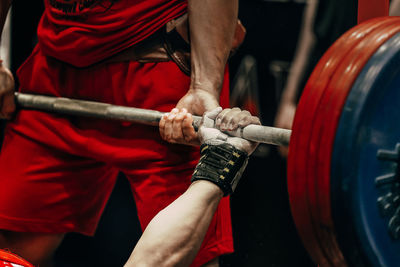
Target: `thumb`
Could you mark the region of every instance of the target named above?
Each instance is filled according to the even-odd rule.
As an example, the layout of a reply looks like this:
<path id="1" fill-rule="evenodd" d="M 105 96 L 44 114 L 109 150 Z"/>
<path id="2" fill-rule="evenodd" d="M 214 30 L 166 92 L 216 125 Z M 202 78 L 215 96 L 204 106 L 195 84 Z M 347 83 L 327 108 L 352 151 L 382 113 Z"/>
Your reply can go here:
<path id="1" fill-rule="evenodd" d="M 215 128 L 215 120 L 218 115 L 222 110 L 222 107 L 218 107 L 210 111 L 204 113 L 201 124 L 201 126 L 209 128 Z"/>

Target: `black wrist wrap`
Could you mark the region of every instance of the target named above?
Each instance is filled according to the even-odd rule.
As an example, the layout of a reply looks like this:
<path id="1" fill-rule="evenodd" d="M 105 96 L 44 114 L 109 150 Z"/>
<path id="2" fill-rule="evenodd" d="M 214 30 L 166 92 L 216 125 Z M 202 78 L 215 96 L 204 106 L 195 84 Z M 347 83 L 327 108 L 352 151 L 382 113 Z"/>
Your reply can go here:
<path id="1" fill-rule="evenodd" d="M 237 149 L 233 146 L 227 143 L 219 145 L 209 145 L 205 144 L 201 145 L 201 157 L 196 167 L 191 180 L 193 182 L 197 180 L 207 180 L 212 182 L 219 186 L 224 193 L 225 196 L 233 193 L 245 167 L 246 167 L 248 161 L 248 157 L 247 153 Z"/>

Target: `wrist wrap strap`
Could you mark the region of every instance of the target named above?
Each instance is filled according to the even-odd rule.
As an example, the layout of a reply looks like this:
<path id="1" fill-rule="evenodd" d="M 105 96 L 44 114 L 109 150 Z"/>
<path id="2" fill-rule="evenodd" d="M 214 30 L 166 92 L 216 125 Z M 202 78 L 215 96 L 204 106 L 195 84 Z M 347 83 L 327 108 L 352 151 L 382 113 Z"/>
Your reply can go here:
<path id="1" fill-rule="evenodd" d="M 235 189 L 238 182 L 248 162 L 248 155 L 244 152 L 227 143 L 217 145 L 211 145 L 205 144 L 201 145 L 201 157 L 196 167 L 191 180 L 193 182 L 197 180 L 207 180 L 212 182 L 219 186 L 224 193 L 224 196 L 231 194 Z"/>

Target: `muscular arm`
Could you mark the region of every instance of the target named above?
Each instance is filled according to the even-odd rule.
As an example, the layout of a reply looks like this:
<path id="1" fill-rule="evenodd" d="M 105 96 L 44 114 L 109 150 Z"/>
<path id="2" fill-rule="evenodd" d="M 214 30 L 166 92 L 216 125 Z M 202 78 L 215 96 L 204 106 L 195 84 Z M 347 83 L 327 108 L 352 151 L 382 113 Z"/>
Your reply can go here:
<path id="1" fill-rule="evenodd" d="M 191 89 L 198 89 L 207 90 L 215 96 L 219 96 L 219 91 L 222 85 L 223 76 L 225 67 L 230 51 L 238 16 L 238 5 L 237 0 L 188 0 L 188 11 L 190 28 L 192 61 Z"/>
<path id="2" fill-rule="evenodd" d="M 147 227 L 125 266 L 127 267 L 134 266 L 189 266 L 195 257 L 210 223 L 214 213 L 224 193 L 213 183 L 206 181 L 197 181 L 190 186 L 187 191 L 166 208 L 156 215 Z"/>
<path id="3" fill-rule="evenodd" d="M 200 140 L 204 145 L 201 150 L 201 158 L 192 176 L 192 183 L 186 192 L 154 217 L 145 230 L 125 267 L 138 266 L 189 266 L 197 254 L 215 211 L 223 195 L 231 194 L 234 190 L 246 165 L 247 159 L 244 154 L 250 155 L 256 148 L 257 144 L 237 137 L 230 137 L 220 131 L 241 127 L 245 127 L 250 124 L 260 124 L 259 118 L 253 116 L 247 111 L 242 111 L 237 108 L 222 111 L 221 107 L 205 114 L 199 129 Z M 171 114 L 176 120 L 181 121 L 180 115 L 185 116 L 184 124 L 191 125 L 192 121 L 191 116 L 182 110 L 175 115 Z M 159 123 L 164 123 L 166 128 L 173 128 L 173 121 L 168 122 L 165 115 Z M 222 169 L 225 175 L 218 175 Z M 217 157 L 220 164 L 215 166 Z M 219 122 L 215 124 L 214 129 L 214 121 Z"/>
<path id="4" fill-rule="evenodd" d="M 222 85 L 225 67 L 231 47 L 238 16 L 238 0 L 188 0 L 188 13 L 190 33 L 191 51 L 191 84 L 188 93 L 179 102 L 177 108 L 187 108 L 191 113 L 201 115 L 206 111 L 218 107 L 219 96 Z"/>

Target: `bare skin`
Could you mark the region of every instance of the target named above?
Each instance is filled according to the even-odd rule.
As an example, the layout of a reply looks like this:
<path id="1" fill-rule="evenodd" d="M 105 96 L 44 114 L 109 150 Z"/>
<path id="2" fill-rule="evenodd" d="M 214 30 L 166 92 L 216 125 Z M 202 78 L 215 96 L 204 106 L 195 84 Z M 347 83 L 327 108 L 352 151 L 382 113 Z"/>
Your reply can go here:
<path id="1" fill-rule="evenodd" d="M 179 109 L 185 108 L 190 113 L 196 115 L 200 115 L 219 106 L 219 98 L 223 80 L 225 67 L 228 59 L 236 27 L 238 12 L 238 0 L 188 0 L 188 12 L 191 46 L 191 82 L 190 87 L 186 95 L 182 97 L 175 107 Z M 175 139 L 172 135 L 164 134 L 161 130 L 161 135 L 164 140 L 173 143 L 180 143 L 183 139 Z M 198 140 L 194 139 L 191 136 L 184 138 L 185 142 L 194 145 L 198 144 Z"/>
<path id="2" fill-rule="evenodd" d="M 192 184 L 186 192 L 162 211 L 156 215 L 147 227 L 125 266 L 158 266 L 162 267 L 173 266 L 189 266 L 196 255 L 215 211 L 218 206 L 220 200 L 223 196 L 223 192 L 217 186 L 210 182 L 204 181 L 200 181 Z"/>
<path id="3" fill-rule="evenodd" d="M 197 254 L 216 209 L 223 195 L 222 190 L 212 182 L 200 180 L 191 184 L 187 191 L 163 210 L 158 213 L 148 225 L 125 266 L 125 267 L 142 266 L 159 266 L 163 267 L 178 266 L 189 266 Z M 252 116 L 248 111 L 242 111 L 237 108 L 224 110 L 215 117 L 215 121 L 219 123 L 217 128 L 228 130 L 244 127 L 250 124 L 260 124 L 260 120 L 256 117 Z M 165 132 L 172 132 L 175 127 L 175 123 L 185 122 L 189 126 L 191 126 L 191 116 L 186 110 L 180 109 L 164 116 L 160 122 L 163 126 Z M 235 137 L 227 137 L 226 142 L 232 144 L 237 148 L 250 154 L 256 149 L 257 144 Z M 216 129 L 205 127 L 199 128 L 199 136 L 201 141 L 208 144 L 222 133 Z M 218 266 L 218 260 L 215 259 L 203 266 Z M 192 133 L 189 128 L 187 134 Z"/>
<path id="4" fill-rule="evenodd" d="M 164 115 L 160 121 L 159 126 L 160 135 L 161 135 L 163 139 L 168 140 L 174 143 L 177 143 L 191 145 L 200 145 L 197 134 L 194 129 L 192 125 L 193 120 L 192 115 L 188 112 L 186 108 L 179 109 L 174 107 L 171 112 Z"/>

